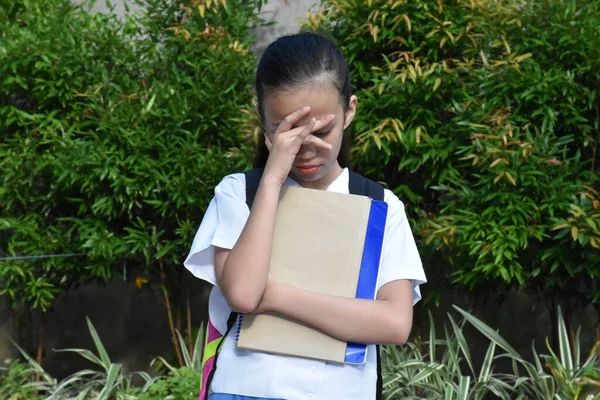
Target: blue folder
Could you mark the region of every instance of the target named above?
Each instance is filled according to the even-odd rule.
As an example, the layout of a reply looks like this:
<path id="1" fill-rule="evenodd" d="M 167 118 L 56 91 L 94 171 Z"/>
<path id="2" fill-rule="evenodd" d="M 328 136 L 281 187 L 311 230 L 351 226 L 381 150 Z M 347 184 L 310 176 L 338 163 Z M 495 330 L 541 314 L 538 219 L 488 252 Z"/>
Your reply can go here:
<path id="1" fill-rule="evenodd" d="M 360 271 L 356 294 L 356 298 L 373 300 L 375 299 L 384 234 L 388 210 L 388 206 L 386 202 L 372 200 L 371 205 Z M 367 344 L 349 342 L 347 346 L 345 361 L 348 364 L 363 364 L 366 360 Z"/>

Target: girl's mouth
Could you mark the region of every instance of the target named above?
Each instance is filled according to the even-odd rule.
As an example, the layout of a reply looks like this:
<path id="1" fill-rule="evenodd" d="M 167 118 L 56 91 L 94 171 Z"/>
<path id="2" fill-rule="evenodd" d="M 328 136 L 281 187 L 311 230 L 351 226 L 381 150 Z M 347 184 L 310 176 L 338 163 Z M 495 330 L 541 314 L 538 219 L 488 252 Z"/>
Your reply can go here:
<path id="1" fill-rule="evenodd" d="M 320 167 L 318 166 L 306 165 L 308 166 L 300 166 L 296 167 L 300 173 L 301 172 L 304 175 L 312 175 L 316 173 Z"/>

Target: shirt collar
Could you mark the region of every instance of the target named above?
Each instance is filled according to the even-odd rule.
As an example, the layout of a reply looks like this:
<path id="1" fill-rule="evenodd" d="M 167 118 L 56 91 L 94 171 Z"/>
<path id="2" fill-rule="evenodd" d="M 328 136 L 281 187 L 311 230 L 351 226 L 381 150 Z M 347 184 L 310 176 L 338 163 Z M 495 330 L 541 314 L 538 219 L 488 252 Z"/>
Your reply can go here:
<path id="1" fill-rule="evenodd" d="M 343 168 L 340 174 L 330 185 L 325 191 L 340 193 L 349 193 L 349 173 L 347 168 Z M 302 186 L 292 179 L 293 178 L 288 177 L 285 184 L 291 186 Z"/>

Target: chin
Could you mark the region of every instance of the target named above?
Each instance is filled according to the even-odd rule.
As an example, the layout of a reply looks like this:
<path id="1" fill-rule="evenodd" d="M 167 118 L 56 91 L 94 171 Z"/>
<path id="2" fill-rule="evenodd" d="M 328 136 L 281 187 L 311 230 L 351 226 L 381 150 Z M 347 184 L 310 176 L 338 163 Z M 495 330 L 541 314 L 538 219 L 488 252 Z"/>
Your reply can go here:
<path id="1" fill-rule="evenodd" d="M 304 174 L 300 172 L 296 171 L 293 173 L 293 177 L 298 180 L 304 182 L 316 182 L 324 178 L 324 174 Z"/>
<path id="2" fill-rule="evenodd" d="M 325 166 L 320 166 L 318 170 L 313 173 L 307 173 L 295 168 L 294 169 L 292 174 L 294 179 L 295 179 L 304 186 L 309 188 L 322 189 L 326 188 L 331 182 L 323 182 L 328 173 L 331 170 Z"/>

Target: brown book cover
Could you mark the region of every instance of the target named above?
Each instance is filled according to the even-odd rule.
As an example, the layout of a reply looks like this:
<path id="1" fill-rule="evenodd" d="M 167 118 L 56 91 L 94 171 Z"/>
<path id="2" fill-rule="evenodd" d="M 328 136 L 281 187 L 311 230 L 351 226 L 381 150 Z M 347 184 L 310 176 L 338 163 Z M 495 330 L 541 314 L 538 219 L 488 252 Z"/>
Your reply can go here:
<path id="1" fill-rule="evenodd" d="M 271 279 L 307 290 L 337 296 L 353 298 L 356 294 L 371 206 L 371 201 L 368 197 L 295 187 L 283 187 L 276 219 L 269 274 Z M 278 314 L 243 314 L 236 345 L 242 349 L 310 358 L 340 363 L 344 363 L 347 344 L 311 327 Z"/>

